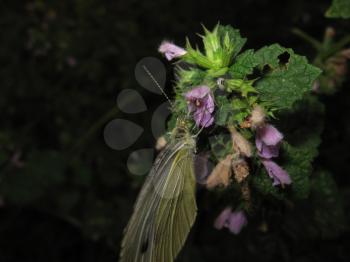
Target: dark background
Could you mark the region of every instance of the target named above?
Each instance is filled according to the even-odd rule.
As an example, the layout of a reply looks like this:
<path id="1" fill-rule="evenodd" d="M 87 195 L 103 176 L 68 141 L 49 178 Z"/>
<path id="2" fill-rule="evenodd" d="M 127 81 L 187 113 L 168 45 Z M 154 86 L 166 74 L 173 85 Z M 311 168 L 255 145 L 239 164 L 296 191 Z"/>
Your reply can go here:
<path id="1" fill-rule="evenodd" d="M 331 0 L 245 1 L 190 1 L 186 0 L 120 1 L 77 0 L 65 1 L 11 1 L 1 0 L 0 5 L 0 183 L 0 261 L 117 261 L 121 237 L 143 178 L 129 175 L 125 164 L 129 153 L 138 148 L 153 147 L 155 140 L 150 131 L 150 122 L 153 111 L 165 99 L 142 88 L 135 79 L 134 68 L 139 60 L 147 56 L 161 57 L 156 51 L 163 38 L 173 40 L 179 45 L 184 45 L 186 36 L 198 41 L 196 32 L 202 32 L 201 23 L 211 28 L 218 22 L 239 28 L 248 41 L 246 48 L 257 48 L 276 42 L 312 59 L 314 52 L 307 44 L 291 33 L 291 28 L 298 27 L 321 40 L 326 26 L 333 25 L 340 36 L 349 31 L 349 21 L 324 18 L 324 12 L 330 6 Z M 178 261 L 350 261 L 350 237 L 347 227 L 339 232 L 311 237 L 302 234 L 292 236 L 279 217 L 265 233 L 255 227 L 254 218 L 249 222 L 252 226 L 248 227 L 238 236 L 214 230 L 211 225 L 216 214 L 210 212 L 211 206 L 199 210 L 199 218 Z M 338 184 L 346 211 L 350 207 L 349 168 L 350 123 L 349 82 L 336 95 L 320 98 L 326 105 L 325 126 L 320 154 L 315 164 L 332 172 Z M 103 128 L 108 121 L 117 117 L 131 120 L 146 129 L 139 140 L 128 150 L 116 151 L 109 148 L 103 140 Z M 116 96 L 125 87 L 139 91 L 148 106 L 148 112 L 133 115 L 124 114 L 116 109 Z M 171 65 L 163 60 L 168 69 L 167 90 L 171 89 L 173 74 Z"/>

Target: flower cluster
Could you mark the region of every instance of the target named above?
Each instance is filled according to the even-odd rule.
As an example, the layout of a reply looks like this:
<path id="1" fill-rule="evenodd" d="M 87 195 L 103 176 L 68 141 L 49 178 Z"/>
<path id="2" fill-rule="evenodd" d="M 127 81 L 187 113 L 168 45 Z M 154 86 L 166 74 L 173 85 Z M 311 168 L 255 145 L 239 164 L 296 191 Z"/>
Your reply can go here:
<path id="1" fill-rule="evenodd" d="M 304 93 L 311 90 L 311 86 L 320 71 L 310 66 L 304 59 L 296 55 L 289 49 L 283 48 L 277 45 L 262 49 L 255 52 L 250 50 L 240 53 L 247 39 L 241 37 L 239 31 L 228 26 L 217 25 L 212 32 L 204 28 L 203 42 L 204 52 L 192 48 L 190 42 L 186 43 L 186 48 L 179 47 L 171 42 L 165 41 L 160 45 L 159 50 L 168 60 L 179 59 L 182 63 L 177 63 L 178 80 L 176 86 L 176 114 L 192 117 L 194 126 L 201 132 L 208 128 L 207 134 L 214 134 L 210 137 L 200 136 L 207 141 L 212 141 L 215 137 L 223 138 L 228 132 L 230 140 L 221 143 L 221 149 L 217 150 L 218 142 L 209 142 L 200 154 L 207 156 L 196 162 L 197 177 L 210 191 L 220 187 L 230 191 L 230 185 L 235 184 L 240 191 L 242 202 L 234 213 L 230 207 L 225 208 L 215 221 L 215 229 L 228 228 L 233 234 L 238 234 L 247 222 L 244 210 L 249 211 L 251 204 L 254 199 L 254 186 L 259 185 L 255 189 L 260 190 L 258 178 L 266 176 L 270 181 L 270 188 L 268 192 L 276 192 L 275 188 L 282 190 L 288 185 L 292 183 L 292 178 L 288 172 L 273 160 L 279 157 L 281 144 L 285 143 L 283 134 L 274 126 L 270 122 L 279 109 L 285 109 L 291 107 L 293 103 L 301 97 L 298 93 Z M 265 82 L 264 77 L 257 79 L 252 76 L 255 69 L 260 70 L 262 75 L 264 66 L 274 66 L 279 70 L 299 70 L 299 68 L 287 67 L 279 68 L 278 56 L 286 51 L 292 59 L 298 60 L 306 72 L 299 72 L 299 78 L 308 75 L 309 82 L 301 86 L 299 90 L 288 90 L 291 85 L 284 86 L 286 81 L 277 77 L 276 86 L 271 86 L 271 82 Z M 213 168 L 208 168 L 205 162 L 209 160 L 214 162 Z M 267 172 L 261 172 L 261 163 Z M 206 166 L 198 169 L 198 163 Z M 308 90 L 303 89 L 308 85 Z M 284 93 L 279 93 L 282 88 Z M 298 76 L 294 71 L 295 78 Z M 187 64 L 185 68 L 181 66 Z"/>

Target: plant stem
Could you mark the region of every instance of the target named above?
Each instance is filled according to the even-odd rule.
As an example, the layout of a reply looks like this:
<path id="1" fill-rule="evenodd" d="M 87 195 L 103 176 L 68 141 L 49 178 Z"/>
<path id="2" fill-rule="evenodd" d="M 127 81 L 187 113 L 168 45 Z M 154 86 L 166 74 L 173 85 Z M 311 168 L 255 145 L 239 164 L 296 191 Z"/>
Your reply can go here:
<path id="1" fill-rule="evenodd" d="M 79 152 L 82 148 L 90 139 L 90 138 L 94 136 L 96 132 L 102 128 L 106 123 L 108 121 L 112 118 L 116 117 L 120 111 L 117 106 L 116 104 L 114 107 L 113 107 L 107 112 L 98 119 L 88 130 L 74 145 L 72 148 L 72 152 Z M 135 101 L 135 97 L 130 95 L 130 96 L 125 97 L 119 106 L 122 108 L 127 105 L 132 103 Z"/>
<path id="2" fill-rule="evenodd" d="M 309 35 L 303 31 L 297 28 L 293 28 L 291 32 L 303 39 L 310 44 L 318 51 L 322 48 L 322 43 L 320 42 L 316 39 Z"/>
<path id="3" fill-rule="evenodd" d="M 116 105 L 114 107 L 99 118 L 88 130 L 74 145 L 72 148 L 72 151 L 79 151 L 90 139 L 90 138 L 94 136 L 97 131 L 101 129 L 104 124 L 113 117 L 115 117 L 119 112 L 119 111 Z"/>

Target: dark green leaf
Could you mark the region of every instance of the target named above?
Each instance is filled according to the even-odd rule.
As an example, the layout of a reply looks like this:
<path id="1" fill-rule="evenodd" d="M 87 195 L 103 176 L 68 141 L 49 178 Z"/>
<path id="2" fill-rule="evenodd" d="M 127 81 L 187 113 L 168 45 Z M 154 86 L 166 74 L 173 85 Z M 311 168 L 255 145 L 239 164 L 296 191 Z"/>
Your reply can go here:
<path id="1" fill-rule="evenodd" d="M 218 125 L 223 126 L 227 126 L 227 122 L 229 117 L 232 113 L 232 108 L 231 104 L 228 99 L 224 96 L 218 96 L 216 99 L 217 106 L 218 108 L 215 114 L 215 123 Z"/>
<path id="2" fill-rule="evenodd" d="M 236 79 L 243 79 L 248 75 L 252 74 L 253 72 L 254 67 L 255 67 L 259 64 L 257 60 L 253 50 L 249 49 L 238 55 L 234 61 L 234 64 L 230 67 L 229 72 L 232 77 Z"/>
<path id="3" fill-rule="evenodd" d="M 350 18 L 350 0 L 333 0 L 331 7 L 327 10 L 326 15 L 326 17 L 335 18 Z"/>
<path id="4" fill-rule="evenodd" d="M 272 71 L 256 82 L 256 88 L 259 92 L 261 101 L 271 102 L 273 106 L 279 109 L 284 109 L 291 108 L 294 102 L 301 99 L 305 93 L 310 92 L 315 79 L 319 76 L 321 70 L 309 64 L 308 63 L 305 57 L 297 55 L 290 49 L 285 49 L 278 45 L 271 45 L 273 46 L 263 48 L 256 53 L 261 66 L 268 64 L 271 67 Z M 286 52 L 289 56 L 289 60 L 285 65 L 281 65 L 278 56 Z"/>

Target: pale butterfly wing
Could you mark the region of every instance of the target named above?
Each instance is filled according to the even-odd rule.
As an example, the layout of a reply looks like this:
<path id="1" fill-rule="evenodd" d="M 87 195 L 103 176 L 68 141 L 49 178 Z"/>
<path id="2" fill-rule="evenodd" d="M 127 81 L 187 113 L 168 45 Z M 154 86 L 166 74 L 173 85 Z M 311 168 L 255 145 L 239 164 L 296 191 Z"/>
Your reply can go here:
<path id="1" fill-rule="evenodd" d="M 193 159 L 194 141 L 179 140 L 176 142 L 170 143 L 157 158 L 153 167 L 138 197 L 133 214 L 125 231 L 120 258 L 121 262 L 136 262 L 140 261 L 145 262 L 170 262 L 174 260 L 181 249 L 194 222 L 196 216 L 197 210 L 195 199 L 195 180 L 193 164 Z"/>

